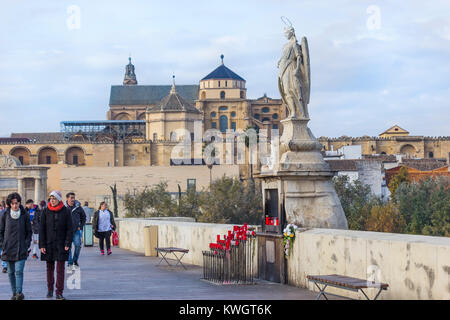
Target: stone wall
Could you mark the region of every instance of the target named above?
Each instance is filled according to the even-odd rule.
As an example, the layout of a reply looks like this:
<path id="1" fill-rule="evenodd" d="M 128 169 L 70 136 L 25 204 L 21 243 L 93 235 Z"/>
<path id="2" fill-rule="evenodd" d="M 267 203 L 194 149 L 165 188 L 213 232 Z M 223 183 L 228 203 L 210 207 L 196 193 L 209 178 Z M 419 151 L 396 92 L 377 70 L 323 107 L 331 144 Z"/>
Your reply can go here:
<path id="1" fill-rule="evenodd" d="M 288 283 L 297 286 L 314 289 L 313 284 L 307 281 L 306 276 L 311 275 L 338 274 L 366 279 L 370 277 L 371 272 L 376 271 L 380 281 L 389 284 L 389 289 L 381 294 L 380 299 L 450 299 L 450 238 L 356 231 L 323 229 L 313 229 L 298 233 L 292 249 L 292 255 L 288 261 Z M 334 293 L 346 295 L 353 298 L 364 299 L 361 293 L 356 294 L 346 290 L 336 289 Z M 368 291 L 370 297 L 375 296 L 375 288 Z"/>
<path id="2" fill-rule="evenodd" d="M 120 219 L 119 226 L 120 247 L 126 249 L 144 254 L 144 241 L 143 230 L 145 226 L 154 225 L 158 225 L 158 247 L 174 247 L 185 248 L 190 250 L 182 260 L 189 264 L 203 266 L 203 259 L 202 250 L 208 250 L 210 242 L 215 242 L 218 234 L 225 235 L 229 230 L 233 230 L 233 225 L 223 224 L 196 223 L 194 222 L 165 221 L 154 219 L 141 219 L 130 218 L 126 219 Z M 254 265 L 256 266 L 256 250 L 255 253 L 255 261 Z"/>
<path id="3" fill-rule="evenodd" d="M 450 238 L 342 230 L 324 229 L 311 229 L 302 232 L 298 232 L 288 261 L 288 284 L 318 291 L 305 277 L 308 275 L 338 274 L 367 279 L 371 278 L 371 272 L 375 272 L 379 280 L 389 284 L 389 289 L 380 295 L 380 299 L 450 299 Z M 185 247 L 191 250 L 186 256 L 184 262 L 202 266 L 202 250 L 208 249 L 208 244 L 215 241 L 217 234 L 223 234 L 232 229 L 232 225 L 166 221 L 158 221 L 146 219 L 122 219 L 119 224 L 120 247 L 144 254 L 143 227 L 149 225 L 158 225 L 158 246 L 166 246 Z M 358 299 L 364 299 L 363 294 L 339 289 L 329 289 L 334 293 Z M 376 294 L 375 289 L 371 289 L 366 291 L 371 298 Z"/>
<path id="4" fill-rule="evenodd" d="M 118 195 L 124 195 L 129 190 L 143 190 L 146 186 L 150 187 L 158 183 L 163 180 L 167 180 L 168 184 L 168 190 L 171 192 L 178 192 L 178 183 L 184 193 L 187 187 L 187 179 L 191 178 L 196 179 L 196 189 L 200 190 L 205 187 L 209 187 L 210 177 L 210 172 L 207 166 L 145 166 L 139 167 L 75 167 L 53 166 L 49 175 L 49 184 L 62 191 L 64 195 L 70 191 L 74 191 L 80 201 L 89 201 L 89 203 L 96 203 L 96 197 L 111 196 L 111 191 L 109 187 L 117 184 Z M 224 175 L 232 177 L 239 177 L 239 165 L 218 165 L 213 167 L 212 172 L 212 179 L 218 179 Z"/>

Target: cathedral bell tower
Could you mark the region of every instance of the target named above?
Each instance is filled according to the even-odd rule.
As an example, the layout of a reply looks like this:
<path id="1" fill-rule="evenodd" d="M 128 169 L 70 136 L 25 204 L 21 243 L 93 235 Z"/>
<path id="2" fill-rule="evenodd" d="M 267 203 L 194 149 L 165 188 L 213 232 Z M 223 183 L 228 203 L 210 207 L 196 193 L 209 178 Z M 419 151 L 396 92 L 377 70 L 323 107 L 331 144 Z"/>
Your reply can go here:
<path id="1" fill-rule="evenodd" d="M 126 70 L 123 83 L 125 85 L 137 85 L 137 82 L 135 72 L 135 68 L 133 64 L 131 62 L 131 57 L 129 57 L 129 63 L 130 64 L 126 65 Z"/>

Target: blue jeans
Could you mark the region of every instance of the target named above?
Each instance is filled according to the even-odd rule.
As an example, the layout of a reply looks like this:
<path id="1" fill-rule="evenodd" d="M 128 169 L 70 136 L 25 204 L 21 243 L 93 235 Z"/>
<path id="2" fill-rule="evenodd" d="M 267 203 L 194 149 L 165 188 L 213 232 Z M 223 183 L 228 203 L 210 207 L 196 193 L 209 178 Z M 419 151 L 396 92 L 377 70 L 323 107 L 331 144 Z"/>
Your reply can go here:
<path id="1" fill-rule="evenodd" d="M 1 264 L 2 268 L 7 268 L 7 265 L 6 261 L 2 261 Z M 2 250 L 0 247 L 0 255 L 1 257 Z"/>
<path id="2" fill-rule="evenodd" d="M 7 261 L 7 265 L 8 273 L 11 289 L 13 293 L 13 294 L 17 294 L 22 293 L 23 279 L 23 272 L 26 260 L 25 258 L 24 260 L 14 261 Z"/>
<path id="3" fill-rule="evenodd" d="M 73 257 L 72 256 L 72 244 L 70 247 L 69 252 L 69 256 L 68 265 L 72 265 L 75 262 L 77 262 L 80 254 L 81 249 L 81 245 L 82 231 L 80 230 L 76 230 L 74 233 L 73 240 L 74 248 L 75 246 Z"/>

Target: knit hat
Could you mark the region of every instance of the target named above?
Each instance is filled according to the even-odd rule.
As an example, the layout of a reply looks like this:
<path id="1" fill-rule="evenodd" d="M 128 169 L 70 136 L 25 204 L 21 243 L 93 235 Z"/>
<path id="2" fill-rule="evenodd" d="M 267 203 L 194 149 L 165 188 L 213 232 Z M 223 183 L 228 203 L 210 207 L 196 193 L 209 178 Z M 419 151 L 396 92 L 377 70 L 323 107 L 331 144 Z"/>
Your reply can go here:
<path id="1" fill-rule="evenodd" d="M 60 191 L 56 190 L 52 191 L 50 194 L 50 196 L 53 196 L 60 201 L 62 201 L 62 193 Z"/>

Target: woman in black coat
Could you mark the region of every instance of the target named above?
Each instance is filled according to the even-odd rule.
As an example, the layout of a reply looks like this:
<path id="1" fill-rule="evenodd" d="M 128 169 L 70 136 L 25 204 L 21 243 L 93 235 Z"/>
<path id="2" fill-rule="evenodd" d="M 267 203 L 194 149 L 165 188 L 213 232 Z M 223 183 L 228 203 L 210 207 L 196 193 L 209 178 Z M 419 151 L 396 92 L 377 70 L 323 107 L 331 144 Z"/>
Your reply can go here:
<path id="1" fill-rule="evenodd" d="M 7 200 L 8 209 L 2 216 L 0 220 L 0 243 L 2 254 L 1 259 L 7 263 L 8 274 L 11 287 L 13 293 L 12 300 L 23 300 L 24 296 L 22 292 L 23 282 L 23 272 L 26 260 L 29 253 L 28 249 L 31 243 L 32 231 L 30 217 L 21 204 L 21 197 L 17 192 L 8 195 Z"/>
<path id="2" fill-rule="evenodd" d="M 56 284 L 56 300 L 64 300 L 63 294 L 64 286 L 65 262 L 69 257 L 69 249 L 72 243 L 73 236 L 73 232 L 71 212 L 65 207 L 62 201 L 62 195 L 60 191 L 53 191 L 50 195 L 50 201 L 41 214 L 39 237 L 39 247 L 41 251 L 41 260 L 47 262 L 47 281 L 48 291 L 47 298 L 53 297 L 55 260 L 56 262 L 56 271 L 57 275 Z"/>

